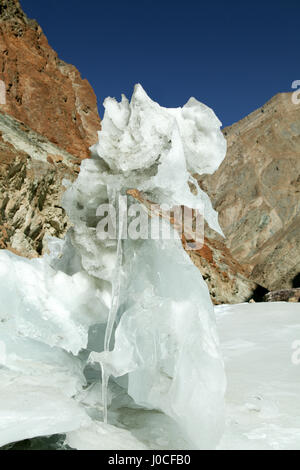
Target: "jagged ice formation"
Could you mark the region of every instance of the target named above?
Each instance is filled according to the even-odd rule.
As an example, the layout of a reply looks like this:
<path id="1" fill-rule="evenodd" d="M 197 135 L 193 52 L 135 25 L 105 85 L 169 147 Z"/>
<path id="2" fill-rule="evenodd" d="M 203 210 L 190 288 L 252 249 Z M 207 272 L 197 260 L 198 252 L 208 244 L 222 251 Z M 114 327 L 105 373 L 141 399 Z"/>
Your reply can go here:
<path id="1" fill-rule="evenodd" d="M 63 204 L 73 225 L 64 241 L 49 239 L 50 254 L 43 258 L 29 261 L 7 252 L 0 252 L 0 378 L 0 396 L 9 395 L 9 412 L 0 411 L 0 445 L 34 436 L 66 432 L 69 446 L 80 448 L 81 436 L 88 435 L 95 448 L 214 448 L 222 435 L 224 412 L 225 374 L 217 336 L 213 308 L 205 282 L 183 249 L 178 235 L 166 240 L 122 238 L 123 228 L 128 224 L 125 209 L 119 201 L 133 188 L 143 192 L 151 201 L 172 206 L 184 205 L 193 208 L 203 207 L 205 219 L 212 228 L 221 233 L 217 218 L 207 195 L 197 187 L 197 195 L 190 191 L 190 184 L 197 185 L 191 174 L 213 173 L 224 159 L 227 145 L 220 130 L 220 123 L 213 111 L 193 98 L 182 108 L 166 109 L 151 100 L 141 86 L 137 84 L 130 103 L 123 95 L 121 103 L 108 97 L 105 102 L 105 114 L 98 144 L 92 147 L 92 157 L 82 163 L 80 176 L 65 192 Z M 112 204 L 125 220 L 119 221 L 117 239 L 104 239 L 99 235 L 97 209 L 104 204 Z M 138 422 L 143 422 L 143 431 L 134 436 Z M 162 221 L 154 217 L 153 223 L 158 226 Z"/>

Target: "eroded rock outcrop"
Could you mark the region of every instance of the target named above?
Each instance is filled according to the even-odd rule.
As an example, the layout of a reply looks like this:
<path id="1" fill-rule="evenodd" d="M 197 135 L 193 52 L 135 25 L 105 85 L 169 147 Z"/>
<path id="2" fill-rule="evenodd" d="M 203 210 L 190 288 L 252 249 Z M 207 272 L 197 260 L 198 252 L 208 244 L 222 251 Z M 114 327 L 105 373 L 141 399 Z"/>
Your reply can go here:
<path id="1" fill-rule="evenodd" d="M 208 286 L 212 301 L 216 305 L 225 303 L 231 304 L 244 302 L 252 298 L 258 286 L 253 280 L 249 279 L 249 274 L 245 268 L 236 261 L 222 239 L 214 232 L 207 228 L 203 248 L 195 251 L 188 251 L 188 253 L 194 263 L 199 269 Z"/>
<path id="2" fill-rule="evenodd" d="M 300 105 L 292 104 L 291 93 L 283 93 L 275 96 L 265 105 L 240 121 L 224 130 L 228 145 L 227 156 L 215 174 L 211 175 L 203 175 L 198 178 L 203 189 L 208 192 L 219 215 L 220 224 L 226 236 L 225 243 L 239 263 L 244 265 L 253 280 L 270 290 L 274 290 L 291 287 L 295 277 L 300 271 Z"/>
<path id="3" fill-rule="evenodd" d="M 294 288 L 290 289 L 287 289 L 275 291 L 270 292 L 265 295 L 264 300 L 264 301 L 269 302 L 300 302 L 300 288 Z"/>
<path id="4" fill-rule="evenodd" d="M 49 45 L 47 39 L 41 28 L 36 21 L 28 19 L 22 9 L 18 0 L 0 0 L 0 79 L 4 81 L 6 88 L 6 105 L 0 105 L 1 111 L 9 114 L 28 125 L 31 129 L 41 134 L 53 143 L 79 158 L 85 158 L 89 156 L 89 147 L 97 142 L 97 132 L 100 128 L 100 121 L 98 113 L 96 97 L 92 88 L 87 80 L 82 80 L 79 72 L 74 66 L 67 64 L 59 59 L 56 52 Z"/>
<path id="5" fill-rule="evenodd" d="M 64 191 L 63 179 L 74 180 L 78 174 L 80 161 L 70 154 L 49 141 L 43 136 L 34 132 L 26 125 L 5 114 L 0 113 L 0 248 L 10 249 L 20 255 L 28 257 L 34 257 L 43 253 L 45 248 L 45 235 L 52 235 L 62 238 L 69 226 L 69 222 L 61 205 L 61 198 Z"/>

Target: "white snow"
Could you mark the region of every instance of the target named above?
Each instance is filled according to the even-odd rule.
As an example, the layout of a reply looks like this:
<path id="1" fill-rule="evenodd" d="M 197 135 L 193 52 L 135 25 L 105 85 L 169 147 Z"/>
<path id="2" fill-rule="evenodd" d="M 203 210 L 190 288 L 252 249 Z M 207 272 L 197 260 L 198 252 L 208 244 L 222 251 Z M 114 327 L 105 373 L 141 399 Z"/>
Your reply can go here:
<path id="1" fill-rule="evenodd" d="M 78 450 L 147 450 L 147 447 L 144 445 L 128 431 L 105 423 L 94 422 L 90 426 L 81 428 L 80 430 L 68 433 L 66 442 L 69 446 Z"/>

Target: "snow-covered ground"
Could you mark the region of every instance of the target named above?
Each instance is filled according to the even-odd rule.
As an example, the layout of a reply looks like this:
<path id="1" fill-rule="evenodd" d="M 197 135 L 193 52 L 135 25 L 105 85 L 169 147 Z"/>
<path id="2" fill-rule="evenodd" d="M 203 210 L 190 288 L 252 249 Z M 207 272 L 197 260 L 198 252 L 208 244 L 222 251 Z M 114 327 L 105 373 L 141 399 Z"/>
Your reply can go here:
<path id="1" fill-rule="evenodd" d="M 279 302 L 217 306 L 215 310 L 224 358 L 228 384 L 226 396 L 226 424 L 224 433 L 218 448 L 227 450 L 262 449 L 280 450 L 285 449 L 300 449 L 300 304 Z M 125 408 L 119 411 L 118 420 L 127 426 L 134 438 L 139 440 L 129 439 L 112 428 L 113 446 L 121 448 L 142 448 L 161 449 L 171 448 L 176 449 L 189 449 L 189 445 L 177 427 L 163 415 L 154 411 L 130 410 Z M 100 442 L 105 438 L 109 446 L 108 436 L 101 426 L 93 425 L 68 434 L 68 443 L 80 449 L 99 449 L 104 448 Z"/>
<path id="2" fill-rule="evenodd" d="M 92 149 L 92 157 L 83 161 L 78 178 L 64 194 L 63 205 L 73 225 L 64 241 L 55 239 L 49 241 L 50 253 L 43 258 L 27 260 L 7 251 L 0 251 L 0 446 L 24 439 L 63 433 L 69 446 L 80 449 L 163 449 L 252 448 L 300 448 L 299 368 L 300 308 L 298 304 L 245 304 L 215 308 L 225 363 L 225 369 L 217 332 L 214 311 L 207 286 L 185 251 L 179 238 L 123 237 L 123 228 L 130 234 L 131 223 L 120 200 L 133 188 L 145 194 L 159 205 L 184 206 L 204 211 L 204 217 L 211 227 L 221 232 L 215 212 L 207 195 L 199 187 L 197 195 L 190 192 L 190 183 L 197 185 L 192 176 L 196 172 L 214 173 L 225 156 L 226 142 L 220 129 L 221 123 L 209 108 L 192 98 L 182 108 L 166 109 L 151 100 L 141 86 L 137 84 L 130 102 L 123 96 L 121 103 L 110 98 L 105 101 L 106 110 L 98 143 Z M 99 211 L 109 207 L 111 215 L 121 208 L 118 235 L 108 239 Z M 151 223 L 159 234 L 160 217 L 151 216 Z M 137 201 L 128 200 L 128 214 Z M 228 387 L 224 402 L 227 375 Z"/>
<path id="3" fill-rule="evenodd" d="M 215 308 L 227 375 L 226 412 L 226 427 L 219 449 L 300 449 L 300 303 L 278 303 L 263 303 L 220 306 Z"/>

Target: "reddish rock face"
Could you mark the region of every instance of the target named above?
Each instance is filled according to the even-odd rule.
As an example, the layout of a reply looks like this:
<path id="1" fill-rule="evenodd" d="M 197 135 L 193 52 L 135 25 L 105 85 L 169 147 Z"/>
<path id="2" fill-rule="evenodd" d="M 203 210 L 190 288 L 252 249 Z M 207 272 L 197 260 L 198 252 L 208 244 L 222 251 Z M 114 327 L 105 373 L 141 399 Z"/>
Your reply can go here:
<path id="1" fill-rule="evenodd" d="M 89 157 L 89 147 L 97 142 L 97 132 L 100 128 L 100 119 L 98 114 L 96 97 L 87 80 L 82 80 L 80 74 L 76 68 L 58 59 L 56 52 L 51 48 L 40 26 L 33 20 L 29 20 L 23 12 L 18 0 L 0 0 L 0 79 L 4 81 L 6 88 L 6 105 L 0 105 L 0 111 L 9 114 L 23 122 L 33 130 L 43 135 L 55 144 L 81 159 Z"/>
<path id="2" fill-rule="evenodd" d="M 199 269 L 208 286 L 213 304 L 233 303 L 237 303 L 246 301 L 251 298 L 258 285 L 248 278 L 248 273 L 233 257 L 229 250 L 225 245 L 221 236 L 212 230 L 205 223 L 205 236 L 203 245 L 200 249 L 191 250 L 187 249 L 187 244 L 184 235 L 181 237 L 183 245 L 195 266 Z M 175 229 L 178 229 L 178 221 L 167 212 L 166 214 L 159 206 L 148 200 L 139 190 L 132 189 L 127 191 L 127 194 L 131 196 L 141 203 L 151 217 L 154 213 L 158 216 L 166 219 L 173 225 Z"/>

